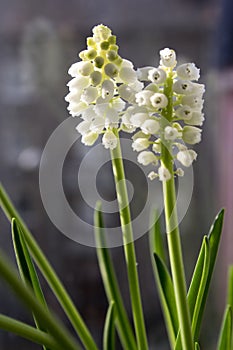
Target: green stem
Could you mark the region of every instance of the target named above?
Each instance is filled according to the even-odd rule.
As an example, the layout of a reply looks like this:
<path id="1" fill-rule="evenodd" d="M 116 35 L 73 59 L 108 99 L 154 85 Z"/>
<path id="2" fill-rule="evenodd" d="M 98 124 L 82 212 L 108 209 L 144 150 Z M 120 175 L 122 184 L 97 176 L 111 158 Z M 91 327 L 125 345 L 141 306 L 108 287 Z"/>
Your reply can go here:
<path id="1" fill-rule="evenodd" d="M 111 151 L 112 165 L 115 183 L 118 202 L 123 239 L 124 251 L 127 269 L 131 302 L 134 323 L 137 342 L 139 350 L 144 350 L 148 349 L 148 345 L 142 306 L 139 283 L 137 268 L 136 258 L 131 221 L 131 217 L 129 205 L 128 194 L 126 185 L 125 176 L 120 143 L 118 132 L 115 130 L 116 135 L 118 139 L 117 147 Z"/>
<path id="2" fill-rule="evenodd" d="M 14 207 L 10 199 L 3 188 L 0 183 L 0 203 L 6 215 L 10 221 L 15 217 L 21 228 L 26 242 L 31 255 L 54 293 L 70 321 L 80 338 L 85 347 L 89 350 L 98 350 L 97 346 L 94 341 L 88 329 L 70 297 L 54 270 L 48 261 L 20 216 L 17 211 Z"/>
<path id="3" fill-rule="evenodd" d="M 4 315 L 0 315 L 0 329 L 10 332 L 39 344 L 44 345 L 48 348 L 55 350 L 63 350 L 63 348 L 61 344 L 57 343 L 57 341 L 49 334 L 17 320 L 11 318 Z"/>
<path id="4" fill-rule="evenodd" d="M 181 335 L 182 345 L 182 350 L 193 350 L 194 346 L 192 337 L 191 324 L 187 300 L 186 296 L 187 294 L 183 258 L 182 253 L 176 203 L 176 197 L 175 184 L 173 170 L 173 161 L 171 145 L 166 140 L 162 140 L 161 159 L 162 165 L 168 169 L 171 175 L 171 179 L 167 181 L 163 181 L 163 189 L 165 212 L 165 216 L 167 236 L 169 255 L 174 288 Z M 168 99 L 168 106 L 164 109 L 163 114 L 164 119 L 161 121 L 164 124 L 171 122 L 173 114 L 173 93 L 172 88 L 173 84 L 172 73 L 171 71 L 164 86 L 164 93 Z"/>

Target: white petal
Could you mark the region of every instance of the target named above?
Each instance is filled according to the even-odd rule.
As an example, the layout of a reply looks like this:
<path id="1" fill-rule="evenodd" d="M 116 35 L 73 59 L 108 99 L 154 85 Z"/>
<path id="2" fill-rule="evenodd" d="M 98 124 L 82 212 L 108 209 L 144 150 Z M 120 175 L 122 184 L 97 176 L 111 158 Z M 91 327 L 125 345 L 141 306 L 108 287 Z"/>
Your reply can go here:
<path id="1" fill-rule="evenodd" d="M 110 80 L 105 80 L 102 85 L 102 98 L 106 100 L 106 99 L 111 100 L 114 95 L 114 83 Z"/>
<path id="2" fill-rule="evenodd" d="M 150 101 L 153 107 L 157 109 L 164 108 L 166 107 L 168 103 L 168 99 L 167 98 L 164 94 L 160 93 L 155 93 L 150 97 Z"/>
<path id="3" fill-rule="evenodd" d="M 79 76 L 78 76 L 69 81 L 67 85 L 68 86 L 70 90 L 75 89 L 79 90 L 77 91 L 81 91 L 85 88 L 90 85 L 89 77 Z"/>
<path id="4" fill-rule="evenodd" d="M 161 84 L 165 82 L 166 78 L 166 72 L 161 68 L 154 68 L 150 70 L 149 69 L 148 75 L 148 79 L 153 83 Z"/>
<path id="5" fill-rule="evenodd" d="M 104 135 L 102 139 L 102 143 L 106 149 L 113 149 L 117 147 L 118 139 L 114 133 L 110 130 L 107 130 Z"/>
<path id="6" fill-rule="evenodd" d="M 179 151 L 177 154 L 177 159 L 180 163 L 186 167 L 189 167 L 192 163 L 197 157 L 197 153 L 195 151 L 191 150 L 186 150 L 182 151 Z"/>
<path id="7" fill-rule="evenodd" d="M 94 144 L 98 137 L 99 136 L 98 133 L 92 132 L 88 132 L 90 133 L 85 134 L 82 136 L 81 141 L 84 145 L 91 146 Z"/>
<path id="8" fill-rule="evenodd" d="M 77 125 L 76 129 L 79 133 L 83 135 L 84 134 L 88 133 L 90 131 L 90 127 L 91 123 L 90 121 L 83 121 L 81 122 Z"/>
<path id="9" fill-rule="evenodd" d="M 177 67 L 176 72 L 177 72 L 177 76 L 181 79 L 186 80 L 198 80 L 200 76 L 200 69 L 197 68 L 194 63 L 186 63 Z"/>
<path id="10" fill-rule="evenodd" d="M 128 84 L 134 84 L 137 79 L 136 71 L 133 69 L 129 67 L 122 67 L 120 70 L 119 75 L 120 79 L 125 83 Z"/>
<path id="11" fill-rule="evenodd" d="M 145 67 L 139 68 L 137 70 L 137 76 L 139 80 L 144 81 L 149 81 L 148 74 L 149 71 L 153 69 L 154 69 L 154 67 L 148 66 L 149 67 Z"/>
<path id="12" fill-rule="evenodd" d="M 158 169 L 159 180 L 162 181 L 169 181 L 167 180 L 171 179 L 171 175 L 168 169 L 165 167 L 161 165 Z"/>
<path id="13" fill-rule="evenodd" d="M 151 119 L 147 119 L 141 126 L 141 130 L 146 134 L 156 134 L 158 131 L 160 127 L 160 125 L 158 121 Z"/>
<path id="14" fill-rule="evenodd" d="M 161 61 L 160 59 L 160 64 L 166 67 L 173 67 L 175 66 L 177 62 L 176 61 L 176 54 L 174 50 L 168 48 L 164 48 L 166 49 L 160 50 L 160 55 Z"/>
<path id="15" fill-rule="evenodd" d="M 137 113 L 133 115 L 132 116 L 130 119 L 131 123 L 136 127 L 141 127 L 142 124 L 147 120 L 148 116 L 148 114 L 144 113 Z"/>
<path id="16" fill-rule="evenodd" d="M 200 142 L 201 140 L 201 134 L 202 130 L 196 127 L 192 126 L 185 126 L 183 129 L 182 137 L 184 142 L 190 144 L 195 144 Z"/>
<path id="17" fill-rule="evenodd" d="M 95 101 L 98 95 L 98 89 L 96 87 L 90 86 L 87 88 L 86 88 L 81 96 L 81 100 L 86 103 L 89 104 Z"/>
<path id="18" fill-rule="evenodd" d="M 149 151 L 143 151 L 138 155 L 137 159 L 139 163 L 145 166 L 151 164 L 151 163 L 156 164 L 157 164 L 157 159 L 153 152 Z"/>
<path id="19" fill-rule="evenodd" d="M 90 130 L 96 133 L 99 133 L 104 129 L 105 125 L 105 119 L 100 117 L 98 117 L 94 119 L 90 126 Z"/>

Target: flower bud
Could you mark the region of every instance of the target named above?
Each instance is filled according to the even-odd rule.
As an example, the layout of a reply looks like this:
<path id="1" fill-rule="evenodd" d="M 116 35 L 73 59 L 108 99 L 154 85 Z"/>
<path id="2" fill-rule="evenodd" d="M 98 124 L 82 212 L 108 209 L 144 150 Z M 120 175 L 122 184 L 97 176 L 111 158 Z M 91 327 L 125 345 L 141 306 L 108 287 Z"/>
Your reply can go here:
<path id="1" fill-rule="evenodd" d="M 138 162 L 143 165 L 146 166 L 152 163 L 156 165 L 157 163 L 157 158 L 153 152 L 149 151 L 143 151 L 140 153 L 139 154 L 137 158 Z"/>
<path id="2" fill-rule="evenodd" d="M 193 93 L 194 91 L 194 83 L 190 82 L 191 81 L 178 80 L 174 83 L 173 87 L 173 91 L 178 94 L 189 95 Z"/>
<path id="3" fill-rule="evenodd" d="M 171 179 L 171 175 L 168 169 L 162 165 L 158 168 L 158 170 L 159 180 L 162 181 L 167 181 Z"/>
<path id="4" fill-rule="evenodd" d="M 166 126 L 164 130 L 164 136 L 165 140 L 169 140 L 174 141 L 175 139 L 179 137 L 179 133 L 177 129 L 170 126 Z"/>
<path id="5" fill-rule="evenodd" d="M 173 68 L 176 64 L 176 54 L 174 50 L 167 48 L 166 48 L 160 51 L 160 64 L 166 67 Z"/>
<path id="6" fill-rule="evenodd" d="M 163 84 L 166 79 L 166 73 L 163 69 L 159 68 L 154 68 L 150 70 L 149 70 L 148 74 L 148 78 L 152 83 Z"/>
<path id="7" fill-rule="evenodd" d="M 146 113 L 136 113 L 135 115 L 134 113 L 130 119 L 131 123 L 136 127 L 141 127 L 142 124 L 147 120 L 148 116 Z"/>
<path id="8" fill-rule="evenodd" d="M 102 80 L 102 74 L 98 71 L 93 71 L 90 76 L 90 80 L 92 84 L 92 85 L 96 86 L 100 84 Z"/>
<path id="9" fill-rule="evenodd" d="M 114 94 L 114 83 L 110 80 L 105 80 L 102 85 L 102 98 L 106 100 L 107 101 L 108 99 L 108 101 L 113 98 Z"/>
<path id="10" fill-rule="evenodd" d="M 104 135 L 102 139 L 102 143 L 106 149 L 113 149 L 117 147 L 118 139 L 114 133 L 110 130 L 107 130 Z"/>
<path id="11" fill-rule="evenodd" d="M 151 96 L 153 96 L 154 95 L 152 91 L 146 90 L 139 92 L 135 95 L 136 101 L 136 102 L 138 105 L 139 106 L 150 106 L 150 100 Z"/>
<path id="12" fill-rule="evenodd" d="M 88 146 L 92 146 L 98 138 L 99 135 L 97 133 L 93 132 L 89 132 L 89 133 L 83 135 L 81 139 L 81 141 L 84 145 Z"/>
<path id="13" fill-rule="evenodd" d="M 136 79 L 137 81 L 136 70 L 135 72 L 132 68 L 128 67 L 125 67 L 121 68 L 119 72 L 119 76 L 122 81 L 127 84 L 131 84 L 135 83 Z"/>
<path id="14" fill-rule="evenodd" d="M 191 150 L 182 150 L 184 151 L 179 151 L 177 154 L 177 159 L 180 163 L 186 167 L 187 167 L 191 166 L 192 162 L 197 159 L 197 153 L 195 151 Z"/>
<path id="15" fill-rule="evenodd" d="M 150 100 L 153 107 L 157 109 L 164 108 L 166 107 L 168 103 L 168 99 L 167 98 L 164 94 L 160 93 L 156 93 L 154 94 L 150 97 Z"/>
<path id="16" fill-rule="evenodd" d="M 185 126 L 183 129 L 182 137 L 184 142 L 190 144 L 195 144 L 200 142 L 201 140 L 201 134 L 202 130 L 196 127 L 192 126 Z"/>
<path id="17" fill-rule="evenodd" d="M 193 111 L 192 110 L 190 106 L 184 105 L 185 106 L 181 106 L 176 109 L 175 114 L 177 117 L 185 120 L 189 120 L 192 116 Z"/>
<path id="18" fill-rule="evenodd" d="M 93 70 L 93 66 L 91 62 L 83 61 L 79 61 L 81 62 L 77 62 L 73 64 L 72 64 L 68 71 L 69 74 L 73 77 L 75 77 L 81 74 L 81 75 L 85 76 L 89 76 Z"/>
<path id="19" fill-rule="evenodd" d="M 141 126 L 141 130 L 146 134 L 155 134 L 159 131 L 160 127 L 160 125 L 158 121 L 153 119 L 147 119 Z"/>
<path id="20" fill-rule="evenodd" d="M 118 74 L 118 68 L 113 63 L 109 63 L 107 64 L 106 64 L 104 68 L 105 74 L 111 78 L 115 78 Z"/>
<path id="21" fill-rule="evenodd" d="M 186 63 L 177 67 L 176 71 L 179 78 L 183 80 L 198 80 L 200 76 L 200 69 L 197 68 L 194 63 Z"/>
<path id="22" fill-rule="evenodd" d="M 137 138 L 132 144 L 132 146 L 133 150 L 138 152 L 148 148 L 150 144 L 150 143 L 147 138 Z"/>
<path id="23" fill-rule="evenodd" d="M 84 90 L 82 95 L 81 96 L 81 101 L 85 102 L 85 103 L 89 104 L 95 101 L 98 95 L 98 89 L 96 87 L 90 86 Z"/>

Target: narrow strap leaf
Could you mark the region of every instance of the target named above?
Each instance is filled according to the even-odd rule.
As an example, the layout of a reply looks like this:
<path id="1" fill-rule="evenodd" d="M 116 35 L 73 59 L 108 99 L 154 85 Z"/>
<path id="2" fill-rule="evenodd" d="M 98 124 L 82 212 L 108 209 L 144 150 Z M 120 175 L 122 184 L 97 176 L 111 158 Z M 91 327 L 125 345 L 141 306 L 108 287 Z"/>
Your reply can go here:
<path id="1" fill-rule="evenodd" d="M 197 330 L 197 323 L 199 319 L 198 316 L 202 302 L 205 289 L 205 283 L 206 283 L 209 271 L 210 252 L 208 238 L 207 236 L 204 236 L 202 243 L 197 261 L 195 267 L 188 292 L 188 296 L 187 296 L 190 313 L 192 324 L 192 329 L 193 335 Z M 176 343 L 175 350 L 182 350 L 180 332 L 178 332 Z"/>
<path id="2" fill-rule="evenodd" d="M 7 331 L 22 337 L 31 341 L 39 344 L 44 345 L 48 348 L 55 350 L 64 350 L 63 345 L 59 344 L 54 337 L 53 337 L 49 334 L 35 328 L 17 320 L 11 318 L 7 316 L 0 314 L 0 329 Z"/>
<path id="3" fill-rule="evenodd" d="M 194 311 L 201 282 L 203 275 L 203 271 L 205 263 L 205 258 L 207 250 L 207 240 L 208 242 L 209 259 L 208 266 L 208 276 L 205 275 L 205 286 L 202 284 L 204 288 L 201 293 L 202 294 L 201 303 L 199 299 L 199 312 L 195 316 L 195 340 L 197 340 L 199 335 L 203 314 L 211 280 L 218 250 L 222 229 L 224 213 L 224 210 L 221 210 L 215 219 L 213 224 L 210 229 L 208 236 L 204 236 L 202 244 L 197 261 L 193 274 L 191 282 L 188 293 L 188 301 L 190 312 L 191 319 L 192 321 Z M 181 350 L 181 342 L 180 333 L 179 331 L 176 342 L 175 350 Z"/>
<path id="4" fill-rule="evenodd" d="M 15 254 L 18 267 L 21 277 L 25 284 L 29 284 L 32 288 L 37 299 L 47 308 L 47 306 L 40 284 L 35 268 L 29 253 L 22 234 L 21 235 L 20 229 L 17 224 L 16 219 L 12 219 L 12 237 Z M 42 331 L 47 331 L 42 324 L 40 324 L 39 320 L 33 315 L 35 321 L 36 327 Z M 44 350 L 49 350 L 47 347 L 43 346 Z"/>
<path id="5" fill-rule="evenodd" d="M 154 263 L 154 260 L 153 253 L 156 253 L 165 264 L 166 262 L 166 257 L 165 252 L 163 238 L 162 240 L 161 225 L 160 218 L 157 218 L 156 212 L 155 212 L 152 219 L 153 224 L 151 227 L 149 237 L 150 243 L 150 250 L 153 263 Z"/>
<path id="6" fill-rule="evenodd" d="M 233 266 L 232 264 L 229 268 L 228 273 L 228 286 L 227 297 L 227 301 L 228 305 L 230 305 L 232 311 L 233 309 Z M 231 339 L 232 345 L 232 349 L 230 350 L 233 350 L 233 321 L 232 323 L 232 335 Z M 233 315 L 232 316 L 233 318 Z"/>
<path id="7" fill-rule="evenodd" d="M 114 301 L 111 301 L 111 302 L 108 309 L 105 322 L 103 338 L 103 350 L 115 350 L 115 305 Z"/>
<path id="8" fill-rule="evenodd" d="M 163 311 L 166 326 L 169 338 L 170 343 L 172 348 L 174 348 L 176 337 L 178 330 L 179 325 L 178 324 L 178 319 L 174 291 L 172 281 L 168 270 L 164 263 L 157 254 L 154 254 L 155 266 L 155 277 Z"/>
<path id="9" fill-rule="evenodd" d="M 227 305 L 224 315 L 222 324 L 219 337 L 217 348 L 217 350 L 231 350 L 232 330 L 232 309 L 230 305 Z"/>
<path id="10" fill-rule="evenodd" d="M 170 275 L 166 268 L 165 261 L 166 260 L 163 241 L 161 231 L 160 219 L 156 219 L 156 213 L 154 213 L 153 222 L 154 223 L 151 227 L 149 235 L 149 243 L 151 259 L 154 275 L 158 290 L 161 305 L 163 313 L 168 335 L 171 347 L 173 348 L 175 343 L 176 333 L 178 326 L 176 325 L 176 321 L 178 324 L 178 318 L 176 309 L 175 304 L 175 298 L 173 305 L 175 314 L 172 318 L 171 311 L 169 308 L 160 278 L 160 274 L 158 270 L 159 266 L 162 265 L 167 273 L 166 274 L 169 281 L 170 287 L 174 292 Z M 158 260 L 158 264 L 156 263 L 156 259 Z M 157 258 L 154 257 L 156 253 Z M 175 325 L 173 324 L 175 319 Z"/>
<path id="11" fill-rule="evenodd" d="M 17 221 L 14 217 L 12 220 L 12 237 L 14 248 L 17 263 L 22 280 L 26 283 L 30 284 L 34 292 L 37 299 L 43 303 L 46 308 L 47 306 L 36 271 L 25 241 L 17 222 Z"/>
<path id="12" fill-rule="evenodd" d="M 19 225 L 23 234 L 24 238 L 28 248 L 33 259 L 48 283 L 57 299 L 65 312 L 71 323 L 79 336 L 85 347 L 89 350 L 96 350 L 98 349 L 88 329 L 70 297 L 51 265 L 48 261 L 30 232 L 15 208 L 13 204 L 5 191 L 0 184 L 0 204 L 6 215 L 10 221 L 14 218 L 16 218 Z"/>
<path id="13" fill-rule="evenodd" d="M 233 311 L 233 266 L 232 264 L 229 268 L 228 273 L 228 289 L 227 298 L 227 302 L 232 308 Z"/>
<path id="14" fill-rule="evenodd" d="M 204 311 L 207 298 L 209 290 L 211 280 L 216 260 L 219 247 L 220 240 L 222 232 L 223 223 L 224 215 L 224 209 L 222 209 L 216 217 L 208 235 L 210 250 L 209 272 L 204 293 L 202 300 L 202 304 L 200 310 L 197 323 L 196 337 L 200 336 L 199 335 L 201 325 Z"/>
<path id="15" fill-rule="evenodd" d="M 201 350 L 200 347 L 200 346 L 196 341 L 195 343 L 195 350 Z"/>
<path id="16" fill-rule="evenodd" d="M 115 305 L 115 310 L 116 316 L 115 320 L 117 329 L 122 345 L 126 349 L 137 350 L 136 343 L 134 336 L 124 305 L 120 290 L 115 271 L 109 250 L 107 248 L 97 248 L 96 250 L 101 274 L 105 290 L 109 303 L 114 299 Z M 103 219 L 101 211 L 101 203 L 97 202 L 94 218 L 95 230 L 95 236 L 96 242 L 98 247 L 101 247 L 105 246 L 105 233 Z"/>
<path id="17" fill-rule="evenodd" d="M 194 309 L 192 317 L 192 332 L 195 342 L 197 339 L 197 329 L 199 329 L 198 320 L 199 322 L 201 321 L 199 317 L 200 312 L 201 310 L 203 298 L 205 292 L 206 284 L 208 277 L 209 273 L 210 253 L 209 242 L 207 237 L 204 237 L 204 260 L 202 274 L 198 291 L 197 295 Z"/>
<path id="18" fill-rule="evenodd" d="M 17 272 L 8 259 L 5 255 L 3 251 L 0 250 L 0 275 L 8 284 L 15 293 L 23 302 L 35 315 L 38 320 L 46 327 L 51 335 L 62 345 L 64 349 L 69 350 L 76 350 L 80 349 L 79 345 L 74 339 L 72 335 L 68 332 L 64 326 L 52 313 L 45 309 L 43 304 L 36 298 L 31 288 L 32 287 L 27 286 L 20 280 Z"/>

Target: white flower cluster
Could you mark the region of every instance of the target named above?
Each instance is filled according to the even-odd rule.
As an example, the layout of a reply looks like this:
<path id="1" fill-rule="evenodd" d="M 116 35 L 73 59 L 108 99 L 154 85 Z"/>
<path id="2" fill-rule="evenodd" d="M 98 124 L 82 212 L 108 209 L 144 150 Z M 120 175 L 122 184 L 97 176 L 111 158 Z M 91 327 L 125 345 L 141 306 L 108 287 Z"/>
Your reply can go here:
<path id="1" fill-rule="evenodd" d="M 73 117 L 80 116 L 82 121 L 77 125 L 77 130 L 82 136 L 82 142 L 86 145 L 92 146 L 102 133 L 102 142 L 105 148 L 113 149 L 117 146 L 118 140 L 117 131 L 122 130 L 129 133 L 134 133 L 132 146 L 135 151 L 140 152 L 138 156 L 138 162 L 144 165 L 152 164 L 157 167 L 148 175 L 151 180 L 157 177 L 162 181 L 168 181 L 174 173 L 179 176 L 183 176 L 184 172 L 181 168 L 170 171 L 166 168 L 162 151 L 165 147 L 169 150 L 173 163 L 175 159 L 184 167 L 189 167 L 197 156 L 195 151 L 188 148 L 185 144 L 193 145 L 201 141 L 201 131 L 199 127 L 203 124 L 204 116 L 202 112 L 203 102 L 204 85 L 197 83 L 200 76 L 199 69 L 192 63 L 187 63 L 177 66 L 176 55 L 174 50 L 167 48 L 160 51 L 160 65 L 156 67 L 143 67 L 135 71 L 131 62 L 119 56 L 115 37 L 109 28 L 103 25 L 99 25 L 93 28 L 93 36 L 87 39 L 87 49 L 78 54 L 82 61 L 72 64 L 68 72 L 74 78 L 67 84 L 70 91 L 65 100 L 69 103 L 68 110 Z"/>
<path id="2" fill-rule="evenodd" d="M 133 142 L 132 146 L 135 151 L 140 152 L 138 156 L 138 162 L 144 165 L 153 164 L 158 166 L 157 173 L 153 171 L 148 175 L 151 180 L 157 177 L 162 181 L 169 180 L 172 176 L 161 160 L 161 144 L 165 145 L 172 153 L 172 158 L 177 160 L 185 167 L 189 167 L 197 156 L 196 152 L 188 148 L 184 143 L 191 145 L 201 142 L 201 129 L 197 127 L 202 125 L 204 120 L 204 116 L 202 112 L 203 102 L 204 85 L 196 82 L 200 76 L 199 69 L 192 63 L 181 64 L 177 68 L 176 54 L 174 50 L 166 48 L 160 51 L 160 63 L 159 67 L 147 67 L 139 68 L 137 72 L 138 79 L 144 83 L 144 88 L 135 95 L 135 102 L 132 106 L 128 107 L 121 121 L 128 127 L 128 129 L 130 125 L 132 129 L 139 128 L 139 130 L 133 137 Z M 182 169 L 178 168 L 175 173 L 179 176 L 183 176 L 184 172 Z M 168 92 L 168 83 L 171 90 Z"/>
<path id="3" fill-rule="evenodd" d="M 103 134 L 102 141 L 103 145 L 107 148 L 114 149 L 117 145 L 117 138 L 113 130 L 119 127 L 119 122 L 122 111 L 125 109 L 126 104 L 121 97 L 132 96 L 137 92 L 142 89 L 143 85 L 138 81 L 136 72 L 133 68 L 133 64 L 129 61 L 121 58 L 118 53 L 118 47 L 116 44 L 116 37 L 112 34 L 110 29 L 103 25 L 99 25 L 93 28 L 93 37 L 87 38 L 87 49 L 78 54 L 82 61 L 72 64 L 68 72 L 73 79 L 67 84 L 70 92 L 64 99 L 69 103 L 68 110 L 73 117 L 80 116 L 82 120 L 77 127 L 77 131 L 81 133 L 82 137 L 82 142 L 86 145 L 90 146 L 94 144 L 100 134 Z"/>

